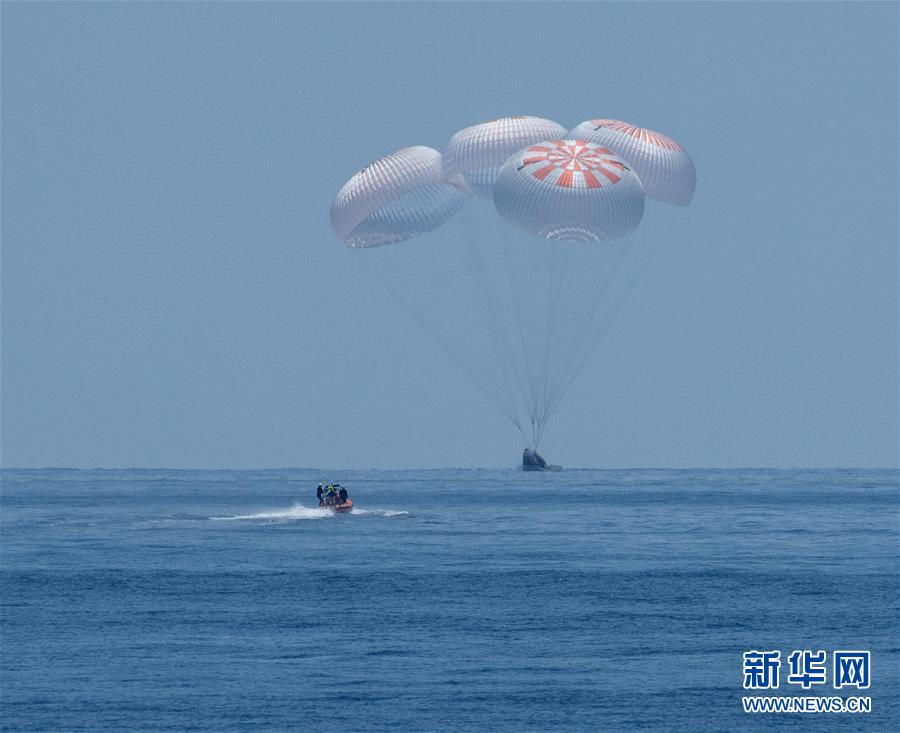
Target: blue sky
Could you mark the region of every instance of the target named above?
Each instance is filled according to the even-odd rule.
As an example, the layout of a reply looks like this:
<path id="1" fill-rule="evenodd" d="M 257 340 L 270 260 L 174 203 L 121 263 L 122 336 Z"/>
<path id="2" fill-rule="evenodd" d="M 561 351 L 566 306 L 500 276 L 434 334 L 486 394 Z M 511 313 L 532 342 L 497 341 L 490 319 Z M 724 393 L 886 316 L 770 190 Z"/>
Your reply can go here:
<path id="1" fill-rule="evenodd" d="M 895 466 L 898 448 L 898 9 L 895 3 L 489 4 L 282 3 L 174 4 L 2 3 L 2 461 L 4 466 L 339 467 L 504 466 L 516 463 L 524 441 L 441 348 L 333 237 L 327 209 L 338 187 L 364 163 L 403 146 L 421 144 L 442 149 L 456 129 L 511 113 L 549 117 L 568 127 L 594 116 L 624 119 L 674 136 L 690 151 L 698 172 L 698 192 L 554 416 L 541 447 L 550 459 L 575 466 Z M 431 235 L 434 245 L 482 235 L 486 209 L 471 209 Z M 465 345 L 465 325 L 447 336 Z"/>

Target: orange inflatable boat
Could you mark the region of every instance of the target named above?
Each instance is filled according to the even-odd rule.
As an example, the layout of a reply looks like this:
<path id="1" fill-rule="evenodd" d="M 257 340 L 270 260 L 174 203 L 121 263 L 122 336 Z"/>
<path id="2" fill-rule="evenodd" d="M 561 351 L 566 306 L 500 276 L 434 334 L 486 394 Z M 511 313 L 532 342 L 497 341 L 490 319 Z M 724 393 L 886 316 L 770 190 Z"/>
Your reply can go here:
<path id="1" fill-rule="evenodd" d="M 348 498 L 344 503 L 340 504 L 336 504 L 333 508 L 336 513 L 347 513 L 351 511 L 353 506 L 352 500 Z"/>
<path id="2" fill-rule="evenodd" d="M 348 498 L 343 503 L 337 504 L 323 501 L 319 503 L 320 508 L 328 508 L 333 509 L 335 513 L 347 513 L 352 510 L 353 504 L 352 499 Z"/>

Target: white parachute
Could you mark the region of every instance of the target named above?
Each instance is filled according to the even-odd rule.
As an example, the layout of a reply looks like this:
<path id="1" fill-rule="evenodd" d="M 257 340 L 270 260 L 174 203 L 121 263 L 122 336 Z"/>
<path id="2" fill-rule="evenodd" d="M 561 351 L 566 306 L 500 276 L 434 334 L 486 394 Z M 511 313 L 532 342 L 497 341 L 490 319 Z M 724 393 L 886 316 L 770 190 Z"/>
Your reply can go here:
<path id="1" fill-rule="evenodd" d="M 460 174 L 472 192 L 480 198 L 492 199 L 494 184 L 501 168 L 510 156 L 524 147 L 543 140 L 565 137 L 566 129 L 554 121 L 530 116 L 518 115 L 493 120 L 466 128 L 453 135 L 443 156 L 444 176 L 450 178 Z"/>
<path id="2" fill-rule="evenodd" d="M 499 217 L 480 207 L 470 208 L 468 222 L 475 222 L 478 236 L 462 235 L 451 223 L 450 243 L 437 239 L 419 246 L 382 247 L 364 263 L 368 271 L 375 271 L 415 319 L 424 326 L 536 449 L 549 421 L 668 230 L 671 207 L 647 207 L 645 197 L 686 206 L 694 195 L 695 173 L 690 157 L 678 143 L 663 135 L 612 120 L 591 120 L 567 132 L 559 124 L 539 117 L 513 116 L 475 125 L 454 134 L 444 154 L 426 147 L 406 148 L 379 159 L 359 171 L 339 191 L 331 207 L 332 226 L 340 241 L 356 249 L 396 243 L 436 230 L 457 213 L 471 194 L 492 200 Z"/>
<path id="3" fill-rule="evenodd" d="M 336 236 L 350 247 L 367 247 L 395 243 L 432 231 L 443 224 L 459 210 L 468 195 L 460 179 L 446 178 L 442 175 L 442 156 L 437 150 L 423 146 L 406 147 L 376 160 L 363 168 L 340 188 L 331 206 L 331 222 Z"/>

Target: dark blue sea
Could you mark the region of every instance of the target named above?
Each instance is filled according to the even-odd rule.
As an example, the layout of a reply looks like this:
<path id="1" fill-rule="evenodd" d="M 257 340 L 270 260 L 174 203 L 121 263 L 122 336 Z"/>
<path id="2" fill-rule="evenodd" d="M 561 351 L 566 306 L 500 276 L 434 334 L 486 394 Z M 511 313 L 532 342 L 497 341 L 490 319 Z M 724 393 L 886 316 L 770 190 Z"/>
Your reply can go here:
<path id="1" fill-rule="evenodd" d="M 900 592 L 898 588 L 898 472 L 874 470 L 573 470 L 531 475 L 514 470 L 342 471 L 6 470 L 2 472 L 0 719 L 3 731 L 447 731 L 498 732 L 807 730 L 812 731 L 900 731 Z M 783 659 L 779 695 L 869 695 L 870 714 L 746 714 L 742 708 L 742 653 L 751 650 L 780 650 Z M 864 692 L 822 685 L 806 691 L 784 682 L 790 652 L 804 650 L 871 650 L 871 684 Z M 315 484 L 337 479 L 349 487 L 355 512 L 340 517 L 315 507 Z"/>

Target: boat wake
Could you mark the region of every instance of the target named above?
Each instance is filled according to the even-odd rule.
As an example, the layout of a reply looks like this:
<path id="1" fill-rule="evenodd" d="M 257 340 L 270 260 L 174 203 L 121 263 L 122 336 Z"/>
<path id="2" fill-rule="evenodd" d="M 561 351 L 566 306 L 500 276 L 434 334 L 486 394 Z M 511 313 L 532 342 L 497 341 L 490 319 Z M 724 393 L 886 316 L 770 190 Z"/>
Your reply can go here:
<path id="1" fill-rule="evenodd" d="M 351 513 L 355 515 L 362 515 L 379 516 L 389 518 L 404 516 L 408 516 L 410 512 L 401 510 L 364 509 L 358 509 L 354 508 Z"/>
<path id="2" fill-rule="evenodd" d="M 326 519 L 334 516 L 334 512 L 330 509 L 315 507 L 304 507 L 298 503 L 286 509 L 269 510 L 256 513 L 227 516 L 216 516 L 208 518 L 213 521 L 288 521 L 314 519 Z"/>
<path id="3" fill-rule="evenodd" d="M 296 504 L 286 509 L 269 510 L 251 514 L 208 517 L 212 521 L 254 521 L 285 522 L 303 520 L 334 518 L 336 514 L 332 508 L 306 507 L 300 504 Z M 351 516 L 378 516 L 389 518 L 408 515 L 407 511 L 372 509 L 359 509 L 355 507 L 347 514 Z"/>

